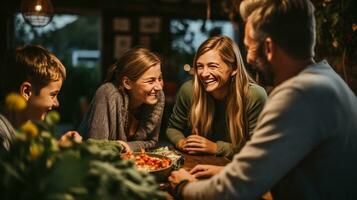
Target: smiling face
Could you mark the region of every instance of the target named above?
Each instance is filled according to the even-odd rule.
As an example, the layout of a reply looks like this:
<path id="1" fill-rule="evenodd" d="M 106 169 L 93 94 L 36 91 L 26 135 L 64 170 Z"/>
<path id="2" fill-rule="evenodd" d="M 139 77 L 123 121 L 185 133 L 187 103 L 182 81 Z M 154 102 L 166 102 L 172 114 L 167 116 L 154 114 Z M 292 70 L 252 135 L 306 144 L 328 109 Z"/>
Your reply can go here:
<path id="1" fill-rule="evenodd" d="M 57 98 L 57 97 L 62 85 L 63 80 L 59 80 L 57 81 L 53 81 L 46 85 L 45 87 L 41 88 L 39 92 L 36 92 L 32 90 L 27 100 L 27 105 L 26 112 L 29 120 L 44 120 L 47 113 L 53 109 L 51 108 L 57 107 L 59 106 L 59 102 Z"/>
<path id="2" fill-rule="evenodd" d="M 196 69 L 197 75 L 201 82 L 206 92 L 210 93 L 214 97 L 218 99 L 222 99 L 227 93 L 227 89 L 230 82 L 231 76 L 232 78 L 233 69 L 223 62 L 219 54 L 216 50 L 210 50 L 198 57 L 196 64 Z"/>
<path id="3" fill-rule="evenodd" d="M 132 108 L 136 108 L 140 106 L 140 105 L 144 103 L 149 105 L 153 105 L 157 103 L 158 99 L 159 92 L 162 90 L 163 86 L 162 74 L 161 69 L 160 63 L 157 64 L 151 67 L 145 72 L 143 74 L 138 80 L 134 81 L 128 81 L 125 87 L 129 92 L 130 103 L 130 107 Z"/>

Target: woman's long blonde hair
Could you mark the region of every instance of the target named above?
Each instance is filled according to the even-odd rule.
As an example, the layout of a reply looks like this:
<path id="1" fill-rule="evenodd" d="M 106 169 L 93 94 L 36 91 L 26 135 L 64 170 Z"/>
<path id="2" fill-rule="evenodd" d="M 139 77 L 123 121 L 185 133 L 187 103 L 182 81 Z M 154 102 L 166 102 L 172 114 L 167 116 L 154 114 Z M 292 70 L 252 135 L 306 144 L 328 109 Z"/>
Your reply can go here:
<path id="1" fill-rule="evenodd" d="M 246 70 L 238 47 L 234 41 L 228 37 L 224 36 L 216 36 L 208 39 L 200 45 L 194 58 L 193 64 L 194 70 L 194 93 L 190 116 L 190 120 L 192 127 L 197 129 L 198 133 L 202 134 L 203 136 L 207 136 L 208 132 L 210 131 L 215 110 L 213 98 L 206 92 L 197 74 L 197 67 L 196 67 L 198 58 L 210 50 L 214 50 L 219 53 L 219 56 L 226 65 L 237 71 L 236 75 L 232 77 L 231 82 L 228 87 L 229 91 L 226 98 L 227 103 L 226 107 L 227 117 L 226 115 L 228 129 L 233 147 L 239 146 L 246 141 L 248 134 L 248 127 L 245 107 L 246 102 L 245 98 L 247 95 L 249 88 L 249 83 L 254 83 L 254 80 L 250 76 Z"/>

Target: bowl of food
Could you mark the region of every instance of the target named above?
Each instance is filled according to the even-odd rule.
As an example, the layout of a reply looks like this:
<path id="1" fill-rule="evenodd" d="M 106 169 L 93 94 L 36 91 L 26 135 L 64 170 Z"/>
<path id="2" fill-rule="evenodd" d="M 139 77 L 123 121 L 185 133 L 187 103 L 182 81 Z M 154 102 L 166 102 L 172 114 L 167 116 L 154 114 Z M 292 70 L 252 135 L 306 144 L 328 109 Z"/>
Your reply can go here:
<path id="1" fill-rule="evenodd" d="M 182 154 L 176 150 L 175 149 L 171 149 L 167 146 L 163 147 L 162 147 L 154 149 L 151 151 L 149 152 L 152 153 L 168 157 L 173 163 L 173 169 L 178 169 L 182 167 L 184 163 L 184 158 Z"/>
<path id="2" fill-rule="evenodd" d="M 143 152 L 131 152 L 123 155 L 123 159 L 129 160 L 133 160 L 137 169 L 140 170 L 146 171 L 153 175 L 155 175 L 154 176 L 158 182 L 166 181 L 171 172 L 173 168 L 173 163 L 171 159 L 165 156 L 151 153 Z"/>

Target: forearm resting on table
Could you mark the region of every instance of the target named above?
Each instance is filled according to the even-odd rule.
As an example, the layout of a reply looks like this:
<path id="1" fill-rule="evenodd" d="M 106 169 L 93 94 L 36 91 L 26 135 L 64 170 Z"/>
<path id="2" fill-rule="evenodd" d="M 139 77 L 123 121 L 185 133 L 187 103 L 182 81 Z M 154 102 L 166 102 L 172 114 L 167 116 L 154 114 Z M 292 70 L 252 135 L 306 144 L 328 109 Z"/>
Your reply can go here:
<path id="1" fill-rule="evenodd" d="M 135 152 L 137 151 L 141 151 L 141 149 L 149 149 L 155 147 L 155 146 L 157 143 L 157 141 L 153 139 L 149 140 L 135 141 L 128 141 L 127 143 L 131 150 Z"/>
<path id="2" fill-rule="evenodd" d="M 180 140 L 185 139 L 185 138 L 184 134 L 180 131 L 174 128 L 167 128 L 166 133 L 167 137 L 171 143 L 175 145 L 176 146 Z"/>
<path id="3" fill-rule="evenodd" d="M 217 146 L 217 150 L 216 155 L 219 156 L 224 156 L 230 158 L 235 154 L 233 153 L 236 153 L 232 145 L 232 143 L 223 141 L 218 141 L 216 142 Z"/>

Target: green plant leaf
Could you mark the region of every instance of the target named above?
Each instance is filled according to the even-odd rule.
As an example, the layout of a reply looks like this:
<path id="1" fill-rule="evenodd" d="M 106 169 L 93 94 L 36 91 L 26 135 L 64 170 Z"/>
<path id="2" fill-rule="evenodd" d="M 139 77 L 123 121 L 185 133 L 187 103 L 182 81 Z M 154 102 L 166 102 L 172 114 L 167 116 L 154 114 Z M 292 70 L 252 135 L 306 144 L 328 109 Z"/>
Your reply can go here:
<path id="1" fill-rule="evenodd" d="M 88 168 L 88 160 L 80 158 L 79 153 L 71 150 L 69 150 L 60 154 L 57 159 L 53 165 L 53 168 L 49 176 L 46 181 L 48 185 L 47 188 L 50 192 L 55 192 L 55 193 L 67 191 L 69 188 L 75 187 L 81 185 L 82 182 L 87 172 Z"/>

